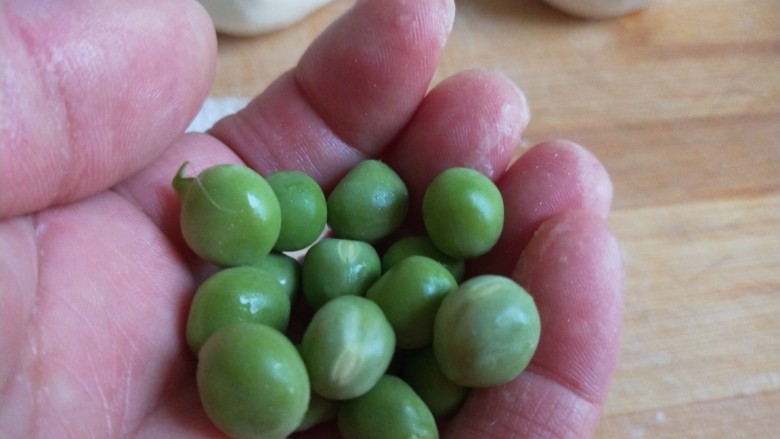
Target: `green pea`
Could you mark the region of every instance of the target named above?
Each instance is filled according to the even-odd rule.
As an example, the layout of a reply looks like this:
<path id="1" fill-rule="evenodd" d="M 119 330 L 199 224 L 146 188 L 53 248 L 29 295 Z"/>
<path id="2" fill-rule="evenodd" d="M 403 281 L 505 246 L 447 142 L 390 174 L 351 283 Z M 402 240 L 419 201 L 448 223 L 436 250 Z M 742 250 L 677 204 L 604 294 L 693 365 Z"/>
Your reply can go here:
<path id="1" fill-rule="evenodd" d="M 336 418 L 340 406 L 340 402 L 323 397 L 312 391 L 308 408 L 301 422 L 295 431 L 298 432 L 307 430 L 313 427 Z"/>
<path id="2" fill-rule="evenodd" d="M 280 204 L 281 216 L 281 227 L 279 237 L 273 249 L 280 251 L 296 251 L 306 248 L 317 240 L 324 230 L 327 218 L 326 198 L 317 182 L 307 174 L 297 171 L 280 171 L 271 175 L 266 179 L 276 195 Z"/>
<path id="3" fill-rule="evenodd" d="M 302 292 L 308 303 L 313 309 L 317 309 L 333 298 L 345 295 L 351 295 L 362 296 L 381 274 L 381 262 L 379 256 L 373 246 L 364 242 L 344 239 L 326 238 L 316 243 L 305 255 L 302 267 Z"/>
<path id="4" fill-rule="evenodd" d="M 337 421 L 339 430 L 345 439 L 397 439 L 401 438 L 430 439 L 437 439 L 439 436 L 435 419 L 423 401 L 415 393 L 410 386 L 397 377 L 385 375 L 370 391 L 360 397 L 343 403 L 339 411 Z"/>
<path id="5" fill-rule="evenodd" d="M 274 329 L 264 325 L 244 323 L 222 328 L 206 341 L 202 348 L 197 367 L 196 380 L 201 401 L 207 415 L 220 430 L 233 438 L 274 439 L 285 438 L 294 431 L 301 421 L 307 409 L 311 391 L 305 366 L 292 343 L 283 335 Z"/>
<path id="6" fill-rule="evenodd" d="M 296 300 L 300 292 L 301 284 L 301 264 L 294 258 L 284 253 L 272 252 L 265 257 L 252 264 L 252 265 L 265 271 L 274 276 L 280 284 L 292 303 Z"/>
<path id="7" fill-rule="evenodd" d="M 279 203 L 272 189 L 259 174 L 245 166 L 227 164 L 211 166 L 194 178 L 184 178 L 185 162 L 174 179 L 173 184 L 181 201 L 180 224 L 184 240 L 197 255 L 213 263 L 224 266 L 233 266 L 250 264 L 268 254 L 276 242 L 280 232 L 281 220 Z"/>
<path id="8" fill-rule="evenodd" d="M 429 257 L 443 264 L 450 272 L 457 281 L 462 280 L 465 272 L 465 265 L 464 261 L 450 257 L 437 248 L 429 236 L 408 236 L 400 239 L 391 245 L 386 251 L 382 257 L 382 269 L 384 273 L 396 264 L 408 256 L 417 255 Z"/>
<path id="9" fill-rule="evenodd" d="M 241 322 L 262 323 L 281 331 L 285 330 L 289 321 L 291 305 L 287 296 L 280 285 L 272 275 L 256 267 L 244 266 L 223 269 L 210 276 L 198 288 L 191 304 L 187 320 L 186 337 L 190 349 L 197 355 L 203 344 L 212 334 L 222 327 Z"/>
<path id="10" fill-rule="evenodd" d="M 312 388 L 320 395 L 330 399 L 343 400 L 358 397 L 373 387 L 387 369 L 392 358 L 395 347 L 395 338 L 392 328 L 377 305 L 364 297 L 354 296 L 342 296 L 327 303 L 315 313 L 303 336 L 300 351 L 308 370 Z"/>
<path id="11" fill-rule="evenodd" d="M 498 241 L 503 227 L 504 217 L 504 208 L 501 194 L 493 182 L 481 173 L 467 168 L 450 168 L 437 176 L 428 187 L 423 198 L 423 219 L 425 227 L 431 239 L 441 251 L 456 259 L 467 259 L 479 256 L 490 250 Z"/>
<path id="12" fill-rule="evenodd" d="M 312 390 L 307 410 L 302 420 L 299 424 L 295 431 L 299 432 L 307 430 L 315 426 L 333 419 L 337 416 L 338 410 L 340 406 L 340 401 L 338 401 L 323 397 Z M 295 346 L 301 355 L 301 344 Z"/>
<path id="13" fill-rule="evenodd" d="M 406 216 L 408 209 L 408 191 L 404 182 L 388 165 L 376 160 L 366 160 L 355 166 L 340 180 L 327 199 L 328 223 L 337 237 L 374 242 L 388 235 L 400 227 Z"/>
<path id="14" fill-rule="evenodd" d="M 446 268 L 438 262 L 430 258 L 422 256 L 412 256 L 404 259 L 379 278 L 369 289 L 366 294 L 367 298 L 377 303 L 384 313 L 394 330 L 399 348 L 410 349 L 426 346 L 432 342 L 434 320 L 439 306 L 445 296 L 457 286 L 457 282 Z"/>
<path id="15" fill-rule="evenodd" d="M 434 324 L 433 350 L 443 373 L 454 382 L 467 387 L 488 387 L 502 384 L 512 380 L 522 372 L 530 361 L 536 349 L 540 333 L 540 319 L 533 298 L 520 286 L 509 278 L 493 275 L 481 275 L 466 281 L 445 297 L 440 306 Z"/>
<path id="16" fill-rule="evenodd" d="M 431 348 L 425 348 L 409 354 L 405 361 L 402 377 L 414 390 L 426 404 L 437 419 L 447 419 L 456 413 L 468 395 L 468 388 L 455 383 L 444 375 L 439 366 Z"/>

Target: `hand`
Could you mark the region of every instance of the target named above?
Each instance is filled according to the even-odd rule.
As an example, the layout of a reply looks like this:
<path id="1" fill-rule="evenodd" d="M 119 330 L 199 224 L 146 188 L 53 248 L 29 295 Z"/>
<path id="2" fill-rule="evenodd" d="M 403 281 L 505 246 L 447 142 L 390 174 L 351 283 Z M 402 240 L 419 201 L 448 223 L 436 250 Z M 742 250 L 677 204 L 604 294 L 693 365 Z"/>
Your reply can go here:
<path id="1" fill-rule="evenodd" d="M 194 383 L 194 360 L 184 343 L 183 324 L 195 284 L 193 266 L 177 231 L 177 201 L 169 183 L 182 161 L 190 160 L 193 173 L 212 164 L 243 161 L 264 174 L 290 167 L 308 172 L 327 188 L 358 160 L 382 155 L 407 180 L 414 200 L 438 171 L 453 165 L 472 166 L 496 180 L 506 199 L 506 230 L 498 247 L 474 266 L 513 276 L 535 296 L 542 319 L 542 338 L 533 363 L 517 380 L 495 389 L 474 391 L 458 416 L 448 423 L 443 438 L 586 437 L 595 429 L 615 365 L 621 327 L 623 275 L 617 244 L 605 222 L 613 190 L 605 170 L 587 150 L 563 140 L 532 147 L 507 170 L 529 116 L 522 93 L 504 75 L 482 70 L 466 71 L 427 89 L 454 18 L 452 1 L 361 1 L 314 42 L 295 69 L 283 75 L 243 111 L 218 123 L 209 134 L 181 134 L 208 92 L 213 77 L 216 45 L 209 19 L 193 1 L 35 2 L 8 0 L 0 13 L 1 88 L 0 235 L 0 437 L 214 437 L 216 433 L 200 407 Z M 333 429 L 321 428 L 299 437 L 334 437 Z"/>

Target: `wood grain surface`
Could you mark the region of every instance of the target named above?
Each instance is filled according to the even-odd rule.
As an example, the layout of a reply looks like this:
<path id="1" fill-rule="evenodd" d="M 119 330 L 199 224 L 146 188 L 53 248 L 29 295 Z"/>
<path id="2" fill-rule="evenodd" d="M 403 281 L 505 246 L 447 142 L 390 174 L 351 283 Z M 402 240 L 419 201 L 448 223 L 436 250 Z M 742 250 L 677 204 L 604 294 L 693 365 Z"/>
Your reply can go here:
<path id="1" fill-rule="evenodd" d="M 457 21 L 434 81 L 467 68 L 484 67 L 503 71 L 523 88 L 532 107 L 532 119 L 520 149 L 553 137 L 569 138 L 588 147 L 602 160 L 614 180 L 615 198 L 610 223 L 619 237 L 627 271 L 625 327 L 620 362 L 597 438 L 780 438 L 780 3 L 776 0 L 662 0 L 641 13 L 606 21 L 584 21 L 560 13 L 535 0 L 457 0 Z M 218 71 L 213 96 L 251 96 L 263 90 L 277 75 L 293 66 L 309 42 L 353 1 L 337 0 L 304 21 L 282 31 L 251 39 L 220 38 Z"/>

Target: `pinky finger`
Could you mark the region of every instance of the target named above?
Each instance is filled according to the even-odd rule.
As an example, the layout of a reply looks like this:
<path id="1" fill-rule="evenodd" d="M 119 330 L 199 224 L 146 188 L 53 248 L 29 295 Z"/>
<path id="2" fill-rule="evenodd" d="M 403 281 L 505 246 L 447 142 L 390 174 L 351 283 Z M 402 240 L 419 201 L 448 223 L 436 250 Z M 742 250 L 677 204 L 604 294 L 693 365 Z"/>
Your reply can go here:
<path id="1" fill-rule="evenodd" d="M 603 219 L 590 212 L 580 210 L 561 213 L 545 222 L 531 240 L 514 272 L 514 278 L 533 295 L 540 313 L 542 331 L 538 349 L 531 364 L 516 380 L 496 388 L 474 391 L 448 429 L 450 439 L 479 437 L 486 439 L 513 437 L 552 438 L 588 438 L 596 427 L 616 365 L 622 324 L 624 276 L 617 242 Z"/>

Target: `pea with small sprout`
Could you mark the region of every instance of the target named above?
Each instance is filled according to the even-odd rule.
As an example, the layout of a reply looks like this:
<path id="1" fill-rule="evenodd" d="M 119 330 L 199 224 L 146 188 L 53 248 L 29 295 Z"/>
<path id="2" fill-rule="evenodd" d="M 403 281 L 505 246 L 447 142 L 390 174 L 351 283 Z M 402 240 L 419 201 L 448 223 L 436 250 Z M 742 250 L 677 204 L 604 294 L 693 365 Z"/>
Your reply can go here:
<path id="1" fill-rule="evenodd" d="M 259 174 L 247 167 L 233 164 L 215 165 L 203 171 L 195 177 L 185 177 L 184 172 L 188 163 L 184 163 L 172 182 L 181 201 L 180 228 L 185 241 L 196 254 L 206 260 L 222 266 L 234 266 L 250 264 L 267 255 L 275 245 L 281 228 L 281 217 L 279 203 L 271 187 Z"/>

